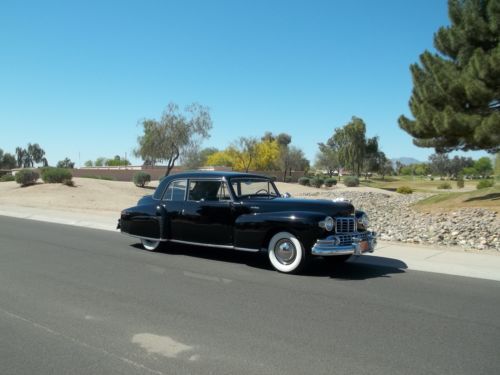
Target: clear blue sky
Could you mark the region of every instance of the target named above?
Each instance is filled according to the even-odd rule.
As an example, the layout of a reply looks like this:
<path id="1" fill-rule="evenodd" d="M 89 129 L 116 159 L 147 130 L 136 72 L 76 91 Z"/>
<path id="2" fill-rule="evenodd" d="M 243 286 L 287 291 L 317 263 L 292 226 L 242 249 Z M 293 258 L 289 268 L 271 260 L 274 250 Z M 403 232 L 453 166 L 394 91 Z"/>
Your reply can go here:
<path id="1" fill-rule="evenodd" d="M 291 133 L 293 144 L 302 148 L 310 159 L 314 159 L 318 142 L 326 141 L 336 127 L 346 124 L 353 115 L 364 118 L 370 136 L 379 135 L 382 148 L 389 157 L 411 156 L 424 161 L 433 150 L 414 147 L 410 137 L 396 126 L 399 114 L 409 115 L 408 102 L 412 87 L 409 67 L 426 48 L 432 48 L 433 33 L 442 25 L 448 24 L 446 0 L 404 1 L 396 0 L 366 1 L 236 1 L 2 1 L 0 8 L 0 149 L 14 153 L 15 147 L 37 142 L 44 148 L 51 165 L 67 156 L 78 163 L 101 156 L 130 155 L 141 132 L 138 121 L 143 118 L 158 118 L 169 101 L 182 105 L 197 102 L 210 107 L 214 125 L 212 136 L 204 145 L 222 148 L 239 136 L 260 136 L 266 131 Z M 468 153 L 475 158 L 482 154 Z"/>

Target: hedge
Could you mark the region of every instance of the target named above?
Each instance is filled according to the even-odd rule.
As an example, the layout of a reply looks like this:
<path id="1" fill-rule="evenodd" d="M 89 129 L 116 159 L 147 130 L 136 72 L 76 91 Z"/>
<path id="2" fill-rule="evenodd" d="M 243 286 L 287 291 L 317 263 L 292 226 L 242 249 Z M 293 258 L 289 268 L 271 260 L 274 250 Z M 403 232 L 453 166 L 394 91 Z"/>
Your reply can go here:
<path id="1" fill-rule="evenodd" d="M 136 173 L 133 178 L 133 181 L 136 186 L 139 187 L 143 188 L 145 185 L 151 181 L 151 175 L 147 173 L 141 171 Z"/>
<path id="2" fill-rule="evenodd" d="M 355 187 L 359 186 L 359 179 L 356 177 L 352 176 L 348 176 L 344 178 L 344 185 L 348 187 Z"/>
<path id="3" fill-rule="evenodd" d="M 309 186 L 310 184 L 310 178 L 306 177 L 302 177 L 298 179 L 299 184 L 305 186 Z"/>
<path id="4" fill-rule="evenodd" d="M 411 194 L 413 193 L 413 189 L 411 187 L 407 186 L 401 186 L 396 189 L 397 194 L 398 193 L 403 194 Z"/>
<path id="5" fill-rule="evenodd" d="M 325 181 L 325 186 L 330 187 L 331 187 L 337 184 L 337 180 L 334 178 L 327 178 Z"/>
<path id="6" fill-rule="evenodd" d="M 23 187 L 35 184 L 39 177 L 39 174 L 33 170 L 28 169 L 25 169 L 18 171 L 15 176 L 15 181 Z"/>
<path id="7" fill-rule="evenodd" d="M 65 183 L 65 181 L 72 181 L 72 175 L 69 169 L 63 168 L 58 168 L 48 167 L 41 170 L 41 174 L 42 180 L 46 183 Z"/>

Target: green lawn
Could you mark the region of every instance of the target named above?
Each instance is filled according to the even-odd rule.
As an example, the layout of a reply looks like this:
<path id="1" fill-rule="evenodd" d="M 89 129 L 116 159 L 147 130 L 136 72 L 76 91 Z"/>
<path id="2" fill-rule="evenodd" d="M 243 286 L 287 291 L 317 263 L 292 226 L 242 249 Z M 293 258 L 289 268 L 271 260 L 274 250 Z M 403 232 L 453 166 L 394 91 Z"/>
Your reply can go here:
<path id="1" fill-rule="evenodd" d="M 382 180 L 381 178 L 377 177 L 366 180 L 363 177 L 359 179 L 362 186 L 366 186 L 389 190 L 395 191 L 399 186 L 410 186 L 414 191 L 421 192 L 430 192 L 434 193 L 444 191 L 437 188 L 438 186 L 444 183 L 448 182 L 454 191 L 464 190 L 465 191 L 476 190 L 477 180 L 466 180 L 464 189 L 458 189 L 456 181 L 443 181 L 436 179 L 432 181 L 427 178 L 407 176 L 397 176 L 399 177 L 390 176 Z"/>
<path id="2" fill-rule="evenodd" d="M 500 186 L 496 186 L 490 188 L 465 192 L 449 192 L 437 194 L 416 203 L 415 208 L 422 211 L 429 211 L 442 210 L 447 211 L 462 208 L 488 208 L 500 213 Z"/>

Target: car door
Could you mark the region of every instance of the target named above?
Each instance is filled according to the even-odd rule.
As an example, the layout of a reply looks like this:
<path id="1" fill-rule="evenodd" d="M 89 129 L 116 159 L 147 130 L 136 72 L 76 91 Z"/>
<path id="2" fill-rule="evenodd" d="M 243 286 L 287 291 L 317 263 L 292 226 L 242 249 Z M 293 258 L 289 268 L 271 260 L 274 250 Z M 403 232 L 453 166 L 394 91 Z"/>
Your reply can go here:
<path id="1" fill-rule="evenodd" d="M 182 239 L 183 217 L 182 214 L 185 203 L 187 184 L 187 179 L 177 179 L 170 182 L 162 198 L 162 203 L 161 203 L 165 210 L 164 227 L 164 236 L 169 239 L 175 240 L 176 239 Z"/>
<path id="2" fill-rule="evenodd" d="M 183 241 L 213 245 L 232 245 L 233 241 L 233 235 L 234 215 L 228 188 L 225 182 L 220 179 L 190 179 L 187 195 L 187 199 L 181 212 L 182 218 L 179 222 L 181 236 Z"/>

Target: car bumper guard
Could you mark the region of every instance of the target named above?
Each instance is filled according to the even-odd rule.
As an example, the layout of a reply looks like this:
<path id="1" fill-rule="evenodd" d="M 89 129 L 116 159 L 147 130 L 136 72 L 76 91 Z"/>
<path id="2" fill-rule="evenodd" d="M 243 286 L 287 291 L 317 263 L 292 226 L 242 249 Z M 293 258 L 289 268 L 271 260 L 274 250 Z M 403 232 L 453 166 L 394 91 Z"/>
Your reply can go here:
<path id="1" fill-rule="evenodd" d="M 325 256 L 352 255 L 361 255 L 367 252 L 371 253 L 374 252 L 377 242 L 377 237 L 375 232 L 359 232 L 357 233 L 349 233 L 350 239 L 349 244 L 345 244 L 345 235 L 334 235 L 330 236 L 325 239 L 317 240 L 311 250 L 312 255 Z"/>

